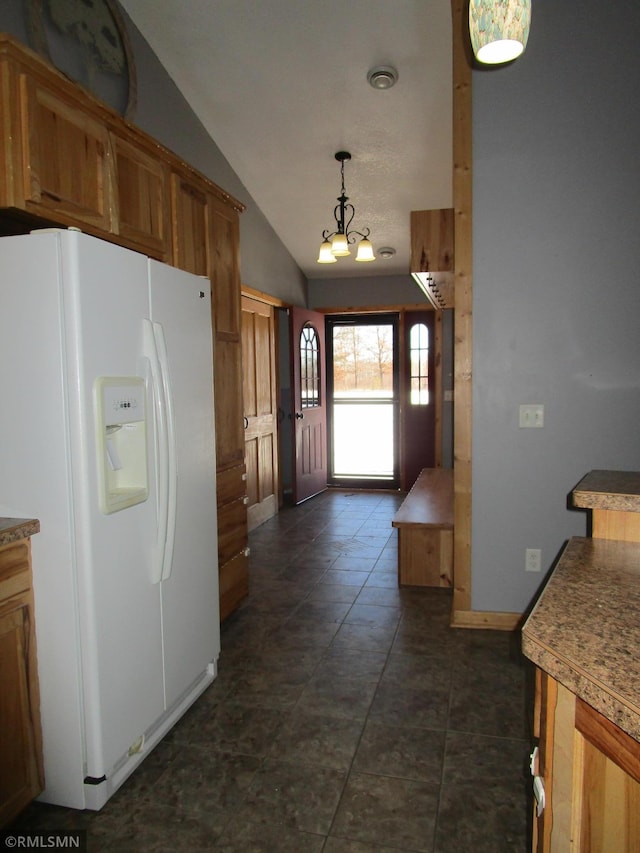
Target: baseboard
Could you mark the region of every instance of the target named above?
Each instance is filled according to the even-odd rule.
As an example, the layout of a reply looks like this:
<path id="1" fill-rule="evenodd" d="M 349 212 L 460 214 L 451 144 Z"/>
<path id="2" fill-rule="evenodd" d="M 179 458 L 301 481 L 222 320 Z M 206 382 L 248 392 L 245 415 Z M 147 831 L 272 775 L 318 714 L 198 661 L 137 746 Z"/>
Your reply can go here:
<path id="1" fill-rule="evenodd" d="M 503 612 L 471 611 L 453 610 L 451 617 L 451 626 L 459 628 L 480 629 L 489 629 L 507 631 L 515 630 L 521 623 L 523 615 L 518 613 Z"/>

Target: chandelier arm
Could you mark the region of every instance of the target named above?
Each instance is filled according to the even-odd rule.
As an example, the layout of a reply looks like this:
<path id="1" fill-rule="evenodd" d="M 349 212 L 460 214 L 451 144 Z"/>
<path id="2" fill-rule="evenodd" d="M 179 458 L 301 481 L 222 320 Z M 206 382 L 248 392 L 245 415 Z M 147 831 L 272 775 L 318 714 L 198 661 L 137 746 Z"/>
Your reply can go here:
<path id="1" fill-rule="evenodd" d="M 359 231 L 355 229 L 350 229 L 348 239 L 350 243 L 355 241 L 355 237 L 353 240 L 349 239 L 350 235 L 356 234 L 363 239 L 368 239 L 371 233 L 369 228 L 365 228 L 364 233 Z"/>
<path id="2" fill-rule="evenodd" d="M 355 215 L 355 209 L 353 205 L 349 204 L 343 204 L 342 208 L 343 226 L 343 233 L 344 233 L 348 243 L 354 243 L 356 238 L 350 239 L 350 234 L 354 233 L 350 229 L 351 222 L 352 222 Z M 344 221 L 345 214 L 350 214 L 348 219 Z"/>

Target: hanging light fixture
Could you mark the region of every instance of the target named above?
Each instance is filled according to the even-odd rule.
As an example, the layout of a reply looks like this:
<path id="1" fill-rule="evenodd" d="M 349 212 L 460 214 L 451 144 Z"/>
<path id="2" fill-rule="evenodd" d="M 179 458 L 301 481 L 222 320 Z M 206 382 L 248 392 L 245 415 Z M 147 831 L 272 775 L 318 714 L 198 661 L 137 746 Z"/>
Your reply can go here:
<path id="1" fill-rule="evenodd" d="M 361 238 L 358 244 L 358 250 L 355 260 L 359 262 L 375 261 L 372 244 L 369 239 L 370 231 L 367 227 L 363 233 L 349 227 L 355 215 L 355 209 L 353 205 L 348 203 L 348 198 L 345 193 L 344 176 L 344 163 L 351 159 L 351 153 L 344 151 L 340 151 L 335 154 L 335 159 L 341 163 L 341 195 L 337 198 L 338 203 L 334 210 L 334 217 L 336 221 L 336 230 L 331 232 L 327 230 L 323 231 L 322 240 L 317 263 L 335 263 L 338 257 L 349 256 L 351 252 L 349 247 L 356 242 L 356 235 Z"/>
<path id="2" fill-rule="evenodd" d="M 469 28 L 472 47 L 478 61 L 487 64 L 497 64 L 510 61 L 520 56 L 526 46 L 530 28 L 531 10 L 531 0 L 469 0 Z"/>

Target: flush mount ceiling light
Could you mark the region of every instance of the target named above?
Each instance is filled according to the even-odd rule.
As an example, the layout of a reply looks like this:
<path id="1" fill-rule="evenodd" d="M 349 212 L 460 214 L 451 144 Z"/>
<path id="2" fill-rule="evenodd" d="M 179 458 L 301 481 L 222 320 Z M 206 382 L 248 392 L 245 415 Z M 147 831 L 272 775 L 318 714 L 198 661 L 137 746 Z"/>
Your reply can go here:
<path id="1" fill-rule="evenodd" d="M 317 263 L 335 263 L 338 257 L 347 256 L 351 254 L 349 246 L 355 244 L 357 235 L 360 239 L 355 260 L 359 262 L 375 261 L 372 244 L 369 240 L 370 229 L 366 228 L 363 232 L 349 228 L 355 215 L 355 209 L 353 205 L 348 203 L 348 198 L 345 193 L 344 176 L 344 163 L 351 159 L 351 153 L 344 151 L 340 151 L 335 154 L 335 159 L 341 163 L 341 195 L 337 198 L 338 203 L 334 210 L 334 216 L 336 223 L 336 231 L 323 231 L 322 240 Z"/>
<path id="2" fill-rule="evenodd" d="M 398 73 L 396 69 L 390 66 L 377 66 L 369 71 L 367 75 L 367 79 L 369 83 L 373 88 L 382 90 L 391 88 L 398 81 Z"/>
<path id="3" fill-rule="evenodd" d="M 521 55 L 526 46 L 530 28 L 531 10 L 531 0 L 470 0 L 469 9 L 469 28 L 472 47 L 478 61 L 487 64 L 498 64 L 510 61 Z"/>

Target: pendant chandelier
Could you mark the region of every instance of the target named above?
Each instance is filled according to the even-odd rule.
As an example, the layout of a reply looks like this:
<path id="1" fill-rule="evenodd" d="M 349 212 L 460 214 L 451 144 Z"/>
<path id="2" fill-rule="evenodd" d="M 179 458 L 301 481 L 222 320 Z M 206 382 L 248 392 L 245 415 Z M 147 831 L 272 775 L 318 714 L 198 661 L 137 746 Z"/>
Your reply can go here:
<path id="1" fill-rule="evenodd" d="M 334 210 L 334 216 L 337 228 L 333 231 L 324 230 L 322 236 L 322 240 L 317 263 L 335 263 L 339 257 L 347 256 L 351 254 L 349 246 L 355 244 L 357 237 L 361 238 L 358 244 L 357 254 L 355 260 L 359 262 L 375 261 L 372 244 L 369 240 L 370 231 L 367 227 L 363 232 L 350 228 L 351 223 L 355 215 L 355 209 L 353 205 L 348 203 L 348 198 L 345 193 L 344 176 L 344 163 L 351 159 L 351 153 L 344 151 L 340 151 L 335 154 L 335 159 L 341 163 L 341 195 L 337 198 L 338 203 Z"/>
<path id="2" fill-rule="evenodd" d="M 510 61 L 521 55 L 526 46 L 529 34 L 531 14 L 531 0 L 469 0 L 469 28 L 472 47 L 478 61 L 487 64 L 497 64 Z"/>

